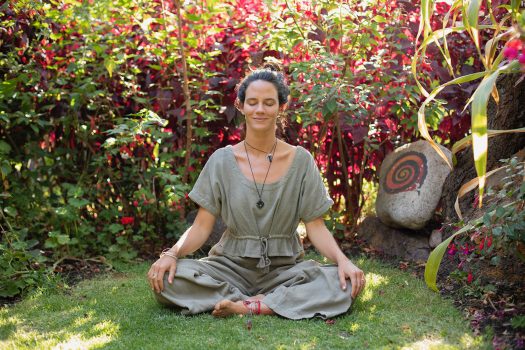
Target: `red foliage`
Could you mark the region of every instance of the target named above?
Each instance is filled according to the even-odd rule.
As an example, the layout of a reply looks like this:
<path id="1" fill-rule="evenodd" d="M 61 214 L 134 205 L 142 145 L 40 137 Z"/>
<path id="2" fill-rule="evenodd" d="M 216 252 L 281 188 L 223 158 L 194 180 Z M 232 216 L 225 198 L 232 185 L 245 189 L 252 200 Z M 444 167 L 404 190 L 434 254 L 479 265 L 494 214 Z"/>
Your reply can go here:
<path id="1" fill-rule="evenodd" d="M 404 100 L 421 98 L 415 92 L 411 73 L 402 69 L 409 64 L 418 27 L 418 7 L 410 2 L 385 1 L 386 13 L 402 12 L 396 20 L 403 25 L 396 28 L 387 36 L 388 23 L 377 23 L 377 29 L 361 25 L 358 33 L 375 39 L 366 57 L 352 57 L 352 35 L 334 36 L 322 30 L 327 9 L 316 9 L 309 1 L 298 2 L 292 7 L 301 13 L 301 20 L 316 29 L 306 32 L 309 39 L 327 47 L 330 53 L 345 58 L 344 67 L 331 64 L 316 66 L 318 75 L 337 70 L 332 76 L 337 80 L 347 70 L 355 79 L 344 94 L 356 93 L 353 102 L 365 113 L 357 114 L 351 110 L 340 109 L 336 119 L 325 122 L 320 105 L 316 122 L 307 126 L 292 122 L 283 136 L 292 143 L 300 144 L 315 153 L 337 204 L 345 204 L 354 218 L 358 215 L 363 180 L 376 180 L 379 167 L 384 157 L 398 144 L 414 140 L 415 110 L 405 110 Z M 110 101 L 111 115 L 126 116 L 147 107 L 169 121 L 165 131 L 172 134 L 170 148 L 177 151 L 185 146 L 185 108 L 181 82 L 181 64 L 164 47 L 167 42 L 174 42 L 178 32 L 167 27 L 174 24 L 153 20 L 147 28 L 124 18 L 120 10 L 112 9 L 109 23 L 97 22 L 92 27 L 100 34 L 97 50 L 93 48 L 75 20 L 48 23 L 53 36 L 37 38 L 31 24 L 38 12 L 14 13 L 10 4 L 2 19 L 14 18 L 16 25 L 1 32 L 2 52 L 15 51 L 21 64 L 33 64 L 40 77 L 37 83 L 26 88 L 33 92 L 61 89 L 63 99 L 40 99 L 35 108 L 50 119 L 71 113 L 71 95 L 79 93 L 77 83 L 89 76 L 96 89 L 103 90 Z M 271 14 L 263 1 L 230 1 L 222 3 L 236 10 L 204 16 L 207 9 L 192 5 L 184 8 L 183 35 L 187 41 L 186 54 L 190 58 L 201 63 L 203 67 L 189 69 L 189 79 L 199 85 L 191 91 L 194 105 L 207 101 L 212 105 L 221 106 L 220 111 L 206 110 L 217 117 L 212 121 L 196 114 L 195 125 L 208 128 L 212 136 L 200 137 L 200 144 L 210 146 L 208 151 L 198 148 L 193 155 L 197 169 L 212 150 L 239 141 L 243 136 L 236 120 L 235 88 L 251 64 L 256 67 L 268 56 L 280 58 L 287 67 L 296 62 L 312 62 L 318 55 L 300 39 L 286 52 L 270 50 L 268 41 L 271 29 L 266 30 L 260 23 L 271 23 Z M 93 153 L 105 139 L 104 132 L 113 127 L 113 118 L 77 98 L 75 110 L 79 122 L 85 122 L 93 132 L 88 140 L 79 139 L 77 130 L 56 122 L 42 136 L 41 148 L 54 148 L 58 143 L 74 149 L 87 147 Z M 468 130 L 470 123 L 468 116 L 460 111 L 472 89 L 472 85 L 449 87 L 439 96 L 447 100 L 451 112 L 440 124 L 434 134 L 445 140 L 458 140 Z M 463 63 L 475 52 L 465 36 L 456 35 L 449 44 L 453 63 L 463 74 L 476 69 L 476 61 L 472 67 Z M 141 139 L 137 145 L 122 146 L 119 154 L 107 157 L 113 167 L 124 158 L 147 154 L 143 169 L 152 158 L 153 146 Z M 439 59 L 422 64 L 429 74 L 428 81 L 437 80 L 443 82 L 451 79 Z M 116 56 L 120 49 L 125 55 L 112 76 L 103 67 Z M 163 11 L 176 12 L 173 2 L 152 2 L 152 8 L 159 16 Z M 80 53 L 86 47 L 92 56 L 83 70 L 73 69 L 83 57 Z M 372 86 L 376 89 L 363 100 L 354 88 L 360 86 Z M 169 39 L 156 42 L 147 30 L 167 33 Z M 368 64 L 379 51 L 384 57 L 380 68 Z M 293 17 L 285 3 L 279 9 L 283 20 Z M 133 85 L 119 76 L 120 72 L 133 72 Z M 442 15 L 447 9 L 446 3 L 437 3 L 437 13 Z M 203 59 L 201 54 L 219 51 L 212 59 Z M 379 147 L 367 149 L 367 139 L 373 139 Z M 183 163 L 181 158 L 172 160 L 173 170 Z M 290 102 L 291 111 L 300 107 L 296 99 Z M 309 93 L 314 86 L 306 84 L 304 93 Z M 348 15 L 347 21 L 361 21 Z M 299 81 L 307 81 L 304 76 L 298 75 Z M 429 49 L 430 57 L 438 54 Z M 347 162 L 343 170 L 342 156 Z M 357 3 L 356 10 L 364 6 Z"/>

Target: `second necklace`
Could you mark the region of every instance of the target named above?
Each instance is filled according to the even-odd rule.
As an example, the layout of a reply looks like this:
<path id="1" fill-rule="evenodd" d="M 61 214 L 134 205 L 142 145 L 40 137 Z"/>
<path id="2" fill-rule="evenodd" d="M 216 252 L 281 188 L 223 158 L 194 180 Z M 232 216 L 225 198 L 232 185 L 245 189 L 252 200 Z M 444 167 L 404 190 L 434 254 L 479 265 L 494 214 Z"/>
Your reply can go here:
<path id="1" fill-rule="evenodd" d="M 270 159 L 267 171 L 260 191 L 257 185 L 251 164 L 251 163 L 248 152 L 246 146 L 246 142 L 243 142 L 247 158 L 252 176 L 254 183 L 255 188 L 259 199 L 257 203 L 256 204 L 257 208 L 261 209 L 263 208 L 265 203 L 262 199 L 262 195 L 263 193 L 266 180 L 272 164 L 272 159 Z M 277 143 L 277 139 L 275 139 L 271 154 L 274 155 L 275 153 Z"/>

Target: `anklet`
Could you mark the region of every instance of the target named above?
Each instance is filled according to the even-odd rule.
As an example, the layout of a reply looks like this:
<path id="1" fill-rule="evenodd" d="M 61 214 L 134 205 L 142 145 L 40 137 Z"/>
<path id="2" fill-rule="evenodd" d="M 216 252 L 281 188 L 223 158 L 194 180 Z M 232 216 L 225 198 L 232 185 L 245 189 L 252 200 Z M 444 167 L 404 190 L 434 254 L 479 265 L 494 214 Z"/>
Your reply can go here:
<path id="1" fill-rule="evenodd" d="M 248 309 L 251 315 L 255 314 L 256 315 L 260 315 L 261 313 L 261 304 L 260 300 L 246 300 L 242 302 Z M 257 306 L 252 306 L 253 303 L 257 304 L 255 305 Z"/>
<path id="2" fill-rule="evenodd" d="M 261 313 L 261 302 L 258 300 L 254 300 L 252 301 L 248 300 L 244 300 L 243 302 L 244 306 L 248 309 L 248 318 L 246 322 L 246 327 L 250 332 L 252 328 L 252 323 L 251 316 L 255 314 L 256 315 L 260 315 Z M 257 306 L 251 306 L 254 302 Z"/>

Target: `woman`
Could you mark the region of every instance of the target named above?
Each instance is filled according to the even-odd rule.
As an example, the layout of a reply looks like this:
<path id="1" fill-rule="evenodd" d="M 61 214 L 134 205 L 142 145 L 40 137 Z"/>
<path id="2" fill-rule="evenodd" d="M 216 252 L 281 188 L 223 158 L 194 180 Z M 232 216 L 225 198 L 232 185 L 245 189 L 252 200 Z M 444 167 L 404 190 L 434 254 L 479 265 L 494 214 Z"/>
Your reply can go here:
<path id="1" fill-rule="evenodd" d="M 238 86 L 237 108 L 246 118 L 246 139 L 233 146 L 227 146 L 214 152 L 206 164 L 189 196 L 200 207 L 194 222 L 173 247 L 163 253 L 146 274 L 159 302 L 179 308 L 184 315 L 212 311 L 213 316 L 222 317 L 238 314 L 275 314 L 292 319 L 310 318 L 315 316 L 326 318 L 345 313 L 366 284 L 364 273 L 345 256 L 324 224 L 322 215 L 334 204 L 327 194 L 313 157 L 301 146 L 296 147 L 276 138 L 276 124 L 279 114 L 286 108 L 289 92 L 284 77 L 275 64 L 266 64 L 263 68 L 252 72 Z M 221 239 L 210 251 L 208 257 L 198 260 L 178 259 L 201 248 L 211 233 L 215 218 L 220 215 L 228 228 Z M 305 223 L 308 238 L 321 254 L 337 264 L 323 266 L 313 261 L 303 261 L 304 251 L 296 230 L 300 220 Z"/>

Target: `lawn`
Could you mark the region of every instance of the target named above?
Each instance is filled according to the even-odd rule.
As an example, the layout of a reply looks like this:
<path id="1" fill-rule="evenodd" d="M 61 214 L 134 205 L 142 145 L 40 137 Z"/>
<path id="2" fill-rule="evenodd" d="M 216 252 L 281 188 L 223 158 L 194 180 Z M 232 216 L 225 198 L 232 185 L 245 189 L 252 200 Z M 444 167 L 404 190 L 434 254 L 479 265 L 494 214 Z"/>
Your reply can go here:
<path id="1" fill-rule="evenodd" d="M 489 348 L 482 338 L 471 333 L 468 323 L 454 307 L 452 302 L 429 290 L 422 281 L 405 272 L 384 265 L 377 261 L 361 258 L 356 261 L 366 271 L 368 283 L 365 291 L 354 304 L 351 312 L 328 323 L 320 319 L 292 321 L 273 316 L 254 316 L 252 330 L 245 328 L 246 317 L 234 317 L 226 319 L 216 319 L 208 314 L 190 317 L 182 316 L 155 303 L 145 279 L 145 274 L 149 264 L 137 264 L 120 268 L 118 272 L 83 281 L 65 292 L 41 291 L 12 306 L 0 308 L 0 349 L 229 349 L 472 349 Z"/>

